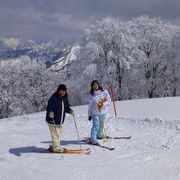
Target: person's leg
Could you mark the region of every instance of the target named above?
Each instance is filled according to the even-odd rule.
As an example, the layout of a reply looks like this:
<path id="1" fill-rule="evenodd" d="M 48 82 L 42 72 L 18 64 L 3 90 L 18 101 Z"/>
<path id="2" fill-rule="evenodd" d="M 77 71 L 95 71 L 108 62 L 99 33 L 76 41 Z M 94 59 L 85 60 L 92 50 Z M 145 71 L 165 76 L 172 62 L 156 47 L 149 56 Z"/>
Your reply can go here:
<path id="1" fill-rule="evenodd" d="M 61 126 L 57 126 L 52 124 L 48 124 L 50 132 L 52 139 L 52 143 L 53 151 L 57 152 L 58 151 L 63 151 L 63 148 L 61 146 L 59 141 L 61 136 L 62 127 Z"/>
<path id="2" fill-rule="evenodd" d="M 91 140 L 92 144 L 94 141 L 95 143 L 97 139 L 97 135 L 99 127 L 99 116 L 93 115 L 92 117 L 93 125 L 91 129 Z"/>
<path id="3" fill-rule="evenodd" d="M 99 127 L 97 135 L 98 139 L 101 139 L 106 137 L 105 129 L 103 128 L 105 128 L 104 125 L 105 121 L 107 117 L 107 114 L 103 114 L 99 116 Z"/>

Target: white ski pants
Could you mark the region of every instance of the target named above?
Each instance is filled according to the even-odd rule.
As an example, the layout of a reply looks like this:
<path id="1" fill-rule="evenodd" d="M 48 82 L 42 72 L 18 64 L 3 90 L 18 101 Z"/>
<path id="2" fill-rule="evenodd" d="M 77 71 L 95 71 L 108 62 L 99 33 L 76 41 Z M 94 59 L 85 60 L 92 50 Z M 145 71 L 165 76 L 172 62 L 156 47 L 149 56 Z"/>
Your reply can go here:
<path id="1" fill-rule="evenodd" d="M 62 134 L 62 126 L 58 125 L 50 124 L 48 122 L 48 125 L 50 132 L 52 140 L 52 146 L 54 151 L 56 151 L 63 150 L 63 149 L 60 143 L 60 139 Z"/>

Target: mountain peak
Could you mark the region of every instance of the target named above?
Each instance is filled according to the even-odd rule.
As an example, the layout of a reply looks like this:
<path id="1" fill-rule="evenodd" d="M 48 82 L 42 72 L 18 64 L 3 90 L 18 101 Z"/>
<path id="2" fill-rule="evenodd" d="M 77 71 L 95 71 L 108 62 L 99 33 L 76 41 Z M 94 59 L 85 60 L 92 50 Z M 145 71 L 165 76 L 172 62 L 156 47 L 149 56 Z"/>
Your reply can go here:
<path id="1" fill-rule="evenodd" d="M 69 64 L 75 60 L 76 60 L 80 51 L 80 45 L 78 44 L 76 44 L 71 47 L 63 51 L 63 53 L 59 56 L 57 60 L 55 61 L 54 62 L 51 67 L 54 71 L 58 71 L 65 67 L 68 63 Z"/>
<path id="2" fill-rule="evenodd" d="M 0 38 L 0 49 L 11 49 L 13 50 L 18 49 L 16 48 L 20 45 L 21 41 L 19 38 L 15 38 L 11 37 L 12 38 Z"/>

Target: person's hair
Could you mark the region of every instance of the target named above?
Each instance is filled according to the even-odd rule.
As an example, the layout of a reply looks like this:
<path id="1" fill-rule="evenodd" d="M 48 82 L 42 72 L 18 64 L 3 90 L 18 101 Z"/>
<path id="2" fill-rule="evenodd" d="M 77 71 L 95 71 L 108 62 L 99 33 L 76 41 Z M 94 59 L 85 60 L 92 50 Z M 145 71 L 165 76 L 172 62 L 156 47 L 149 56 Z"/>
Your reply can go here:
<path id="1" fill-rule="evenodd" d="M 67 89 L 66 85 L 64 84 L 60 84 L 57 89 L 57 91 L 62 90 L 66 91 Z"/>
<path id="2" fill-rule="evenodd" d="M 60 90 L 64 90 L 65 92 L 65 94 L 62 98 L 64 99 L 68 97 L 67 89 L 66 85 L 62 84 L 60 84 L 57 89 L 55 93 L 56 96 L 59 97 L 59 92 Z"/>
<path id="3" fill-rule="evenodd" d="M 98 90 L 104 91 L 103 88 L 102 88 L 97 80 L 93 80 L 91 83 L 91 87 L 90 94 L 93 95 L 94 95 L 94 91 L 93 86 L 95 82 L 98 86 Z"/>

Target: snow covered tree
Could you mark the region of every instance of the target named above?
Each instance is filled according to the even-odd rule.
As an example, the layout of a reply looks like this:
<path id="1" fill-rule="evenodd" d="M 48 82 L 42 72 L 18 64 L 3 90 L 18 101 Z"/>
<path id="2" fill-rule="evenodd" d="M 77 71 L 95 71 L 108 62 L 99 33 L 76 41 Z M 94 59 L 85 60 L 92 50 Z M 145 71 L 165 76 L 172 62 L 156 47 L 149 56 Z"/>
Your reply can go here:
<path id="1" fill-rule="evenodd" d="M 0 91 L 0 98 L 1 104 L 0 111 L 1 117 L 9 117 L 14 115 L 18 115 L 30 113 L 45 110 L 48 99 L 51 93 L 55 91 L 59 83 L 59 78 L 58 80 L 59 75 L 50 71 L 50 70 L 46 68 L 45 64 L 32 60 L 28 57 L 22 57 L 18 59 L 6 60 L 0 62 L 0 78 L 1 82 Z"/>
<path id="2" fill-rule="evenodd" d="M 147 16 L 140 16 L 142 17 L 134 18 L 130 23 L 132 33 L 136 40 L 137 46 L 140 52 L 137 61 L 140 62 L 138 67 L 141 78 L 141 84 L 144 80 L 144 86 L 140 86 L 145 89 L 145 92 L 149 98 L 160 96 L 163 96 L 167 88 L 169 82 L 168 79 L 171 75 L 168 69 L 168 65 L 170 61 L 172 61 L 170 54 L 172 54 L 173 44 L 179 32 L 179 27 L 175 26 L 170 23 L 163 21 L 159 18 L 150 18 Z"/>
<path id="3" fill-rule="evenodd" d="M 71 72 L 72 72 L 74 76 L 71 80 L 71 87 L 76 86 L 76 82 L 79 86 L 76 92 L 81 92 L 78 96 L 78 103 L 83 103 L 84 95 L 88 93 L 90 84 L 93 79 L 98 79 L 106 89 L 108 84 L 112 84 L 114 88 L 117 100 L 138 98 L 145 97 L 153 97 L 170 95 L 170 89 L 172 89 L 172 84 L 176 80 L 172 77 L 173 71 L 172 64 L 175 53 L 173 44 L 179 33 L 179 28 L 176 26 L 164 21 L 159 18 L 150 18 L 147 16 L 142 16 L 125 22 L 110 17 L 106 18 L 92 26 L 86 30 L 84 39 L 79 56 L 72 66 Z"/>
<path id="4" fill-rule="evenodd" d="M 85 35 L 83 44 L 80 56 L 76 63 L 80 69 L 81 74 L 79 76 L 82 81 L 84 80 L 89 83 L 94 79 L 99 79 L 105 89 L 109 83 L 115 87 L 115 91 L 120 92 L 116 94 L 116 98 L 119 99 L 121 98 L 121 88 L 125 71 L 130 67 L 130 65 L 133 61 L 132 57 L 136 50 L 135 47 L 134 39 L 130 32 L 128 23 L 124 22 L 120 22 L 119 20 L 108 17 L 97 23 L 85 31 Z M 89 84 L 85 86 L 89 86 Z"/>

